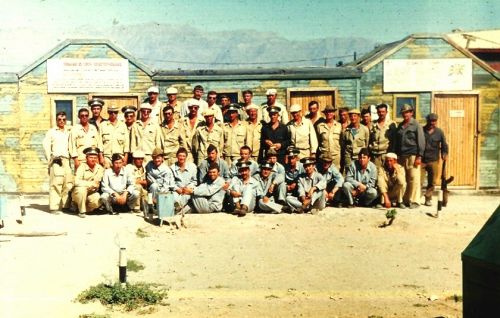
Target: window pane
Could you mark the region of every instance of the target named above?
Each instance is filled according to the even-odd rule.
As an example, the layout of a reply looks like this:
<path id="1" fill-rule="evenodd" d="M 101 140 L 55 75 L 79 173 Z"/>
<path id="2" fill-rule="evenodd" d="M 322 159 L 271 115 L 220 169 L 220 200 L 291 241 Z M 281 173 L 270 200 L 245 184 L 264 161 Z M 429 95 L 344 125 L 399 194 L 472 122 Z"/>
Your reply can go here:
<path id="1" fill-rule="evenodd" d="M 397 97 L 396 100 L 396 114 L 394 114 L 398 117 L 401 117 L 401 110 L 404 104 L 407 104 L 411 106 L 414 110 L 413 117 L 417 116 L 416 115 L 416 97 Z"/>
<path id="2" fill-rule="evenodd" d="M 72 100 L 56 100 L 55 102 L 56 110 L 56 114 L 59 112 L 63 111 L 66 113 L 67 121 L 67 125 L 71 126 L 72 124 L 73 126 L 73 104 Z"/>

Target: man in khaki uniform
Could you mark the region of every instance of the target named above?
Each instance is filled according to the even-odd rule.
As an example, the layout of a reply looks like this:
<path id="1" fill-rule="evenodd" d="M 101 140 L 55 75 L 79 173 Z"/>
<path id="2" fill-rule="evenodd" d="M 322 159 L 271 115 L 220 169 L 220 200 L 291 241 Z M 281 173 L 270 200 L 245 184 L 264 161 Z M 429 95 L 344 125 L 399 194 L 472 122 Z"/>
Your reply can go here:
<path id="1" fill-rule="evenodd" d="M 309 102 L 308 105 L 308 114 L 304 117 L 310 120 L 313 125 L 315 125 L 319 122 L 323 121 L 325 119 L 319 111 L 320 110 L 320 106 L 318 102 L 313 100 L 314 101 Z"/>
<path id="2" fill-rule="evenodd" d="M 185 147 L 185 134 L 182 126 L 179 122 L 174 119 L 174 109 L 170 106 L 166 106 L 163 110 L 163 114 L 164 120 L 160 127 L 160 131 L 157 137 L 156 145 L 163 150 L 165 163 L 169 166 L 176 162 L 176 156 L 177 150 L 181 147 Z"/>
<path id="3" fill-rule="evenodd" d="M 111 156 L 116 153 L 121 154 L 125 163 L 128 161 L 128 154 L 130 151 L 130 141 L 128 128 L 125 123 L 118 120 L 118 115 L 119 109 L 115 106 L 110 106 L 107 111 L 109 116 L 109 120 L 102 123 L 99 130 L 103 145 L 103 154 L 104 158 L 103 165 L 105 169 L 109 168 L 111 165 Z"/>
<path id="4" fill-rule="evenodd" d="M 140 105 L 140 109 L 150 106 L 148 107 L 152 110 L 149 116 L 158 126 L 163 121 L 163 117 L 161 111 L 164 106 L 165 106 L 164 103 L 159 100 L 159 89 L 157 86 L 153 86 L 148 88 L 147 92 L 148 96 L 147 101 L 145 102 Z M 142 116 L 142 113 L 140 113 L 140 116 Z"/>
<path id="5" fill-rule="evenodd" d="M 66 126 L 66 112 L 60 112 L 56 114 L 56 127 L 52 128 L 47 132 L 43 142 L 44 153 L 48 161 L 49 171 L 49 207 L 50 213 L 59 214 L 61 210 L 69 208 L 69 193 L 73 186 L 73 177 L 69 161 L 69 140 L 70 128 Z"/>
<path id="6" fill-rule="evenodd" d="M 78 216 L 84 218 L 86 213 L 94 210 L 100 207 L 100 199 L 99 188 L 104 172 L 104 168 L 98 164 L 98 158 L 100 151 L 97 147 L 89 147 L 84 150 L 84 154 L 86 155 L 86 162 L 82 162 L 76 171 L 75 184 L 72 194 L 72 201 L 76 206 L 78 210 Z"/>
<path id="7" fill-rule="evenodd" d="M 167 100 L 165 106 L 170 106 L 173 108 L 174 112 L 174 118 L 177 122 L 181 117 L 181 110 L 182 106 L 180 102 L 177 99 L 178 90 L 174 87 L 170 87 L 166 89 Z"/>
<path id="8" fill-rule="evenodd" d="M 254 104 L 246 106 L 247 120 L 246 119 L 247 127 L 247 134 L 246 141 L 247 145 L 251 148 L 251 159 L 257 162 L 259 154 L 261 141 L 262 123 L 258 118 L 259 116 L 259 112 L 260 108 Z"/>
<path id="9" fill-rule="evenodd" d="M 93 116 L 89 119 L 89 123 L 94 126 L 99 130 L 102 123 L 103 123 L 107 120 L 102 117 L 101 114 L 102 108 L 105 104 L 103 100 L 98 98 L 92 98 L 92 99 L 88 101 L 88 105 Z"/>
<path id="10" fill-rule="evenodd" d="M 381 194 L 381 203 L 376 206 L 381 207 L 390 208 L 394 202 L 399 208 L 403 209 L 407 207 L 403 203 L 403 197 L 406 186 L 405 171 L 402 166 L 397 163 L 397 155 L 394 153 L 387 153 L 385 156 L 385 161 L 383 166 L 378 171 L 377 183 L 379 191 Z"/>
<path id="11" fill-rule="evenodd" d="M 224 138 L 223 157 L 230 166 L 235 159 L 239 158 L 240 154 L 240 148 L 246 144 L 247 128 L 246 122 L 243 122 L 239 120 L 238 112 L 239 110 L 237 105 L 231 104 L 228 109 L 230 121 L 229 123 L 225 123 L 223 127 L 224 131 Z"/>
<path id="12" fill-rule="evenodd" d="M 83 150 L 89 147 L 96 147 L 102 150 L 102 143 L 100 135 L 95 125 L 90 125 L 89 120 L 89 112 L 87 108 L 83 108 L 78 111 L 78 115 L 80 123 L 75 125 L 71 130 L 69 147 L 70 151 L 70 155 L 74 162 L 74 166 L 75 172 L 79 166 L 81 161 L 85 160 L 86 157 Z"/>
<path id="13" fill-rule="evenodd" d="M 374 121 L 370 129 L 369 148 L 371 155 L 372 160 L 378 168 L 381 168 L 384 162 L 385 158 L 385 154 L 393 150 L 394 136 L 396 128 L 396 124 L 387 116 L 387 112 L 388 104 L 382 103 L 376 106 L 378 117 L 377 121 Z"/>
<path id="14" fill-rule="evenodd" d="M 223 116 L 222 111 L 219 105 L 216 104 L 217 97 L 217 93 L 214 91 L 209 91 L 207 94 L 207 109 L 211 109 L 215 112 L 215 116 L 216 122 L 220 123 L 221 126 L 223 122 Z"/>
<path id="15" fill-rule="evenodd" d="M 132 157 L 130 151 L 131 142 L 132 138 L 132 130 L 134 126 L 134 124 L 136 120 L 136 113 L 137 109 L 135 106 L 129 105 L 130 106 L 125 106 L 121 109 L 124 115 L 124 122 L 127 128 L 127 135 L 129 146 L 127 159 L 127 163 L 131 163 L 132 161 Z"/>
<path id="16" fill-rule="evenodd" d="M 360 124 L 360 111 L 357 109 L 352 109 L 348 111 L 350 123 L 345 130 L 342 136 L 343 162 L 342 166 L 344 171 L 350 166 L 351 162 L 358 158 L 359 151 L 363 148 L 367 148 L 369 140 L 369 131 L 367 127 Z"/>
<path id="17" fill-rule="evenodd" d="M 189 103 L 188 107 L 189 111 L 188 115 L 184 117 L 181 117 L 180 122 L 181 126 L 183 127 L 185 147 L 188 153 L 188 158 L 187 156 L 186 162 L 194 162 L 194 157 L 195 153 L 193 150 L 193 138 L 196 132 L 196 129 L 200 126 L 205 125 L 205 120 L 198 115 L 199 105 L 194 103 Z"/>
<path id="18" fill-rule="evenodd" d="M 299 158 L 300 159 L 308 157 L 314 157 L 316 153 L 318 146 L 318 142 L 316 132 L 313 125 L 309 119 L 303 118 L 302 113 L 302 106 L 295 104 L 290 107 L 290 112 L 293 119 L 287 124 L 290 136 L 291 144 L 294 148 L 300 151 Z"/>
<path id="19" fill-rule="evenodd" d="M 195 163 L 199 164 L 203 160 L 207 157 L 207 149 L 210 144 L 214 145 L 219 149 L 224 149 L 224 132 L 223 128 L 215 123 L 215 114 L 213 110 L 209 109 L 204 112 L 204 115 L 206 124 L 200 126 L 196 129 L 196 133 L 194 134 L 192 144 L 193 154 L 195 158 Z"/>
<path id="20" fill-rule="evenodd" d="M 319 146 L 318 150 L 320 156 L 328 154 L 331 155 L 332 164 L 340 171 L 341 151 L 341 145 L 342 125 L 335 120 L 335 109 L 332 105 L 327 105 L 323 111 L 325 119 L 320 121 L 316 126 L 316 130 L 318 138 L 318 142 Z"/>
<path id="21" fill-rule="evenodd" d="M 144 162 L 144 153 L 141 151 L 136 151 L 131 155 L 133 162 L 125 167 L 127 173 L 131 175 L 135 181 L 135 188 L 139 194 L 139 199 L 136 206 L 135 205 L 134 210 L 140 210 L 142 205 L 142 210 L 147 216 L 147 212 L 146 210 L 148 206 L 147 203 L 148 195 L 146 174 Z"/>
<path id="22" fill-rule="evenodd" d="M 142 104 L 140 111 L 141 116 L 140 120 L 134 123 L 134 127 L 132 131 L 131 152 L 138 150 L 142 150 L 145 154 L 145 161 L 148 162 L 152 159 L 152 152 L 156 147 L 156 143 L 159 133 L 160 127 L 155 119 L 150 117 L 151 111 L 151 106 L 148 104 Z"/>

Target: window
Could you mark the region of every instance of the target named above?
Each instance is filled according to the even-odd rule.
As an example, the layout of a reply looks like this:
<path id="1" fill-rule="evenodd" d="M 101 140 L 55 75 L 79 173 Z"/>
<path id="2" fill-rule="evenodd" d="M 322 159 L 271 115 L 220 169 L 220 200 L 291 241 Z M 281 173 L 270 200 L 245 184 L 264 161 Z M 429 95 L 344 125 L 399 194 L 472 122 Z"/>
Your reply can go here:
<path id="1" fill-rule="evenodd" d="M 401 114 L 401 110 L 403 106 L 403 105 L 407 104 L 411 106 L 414 110 L 413 117 L 416 118 L 417 111 L 418 105 L 418 95 L 394 95 L 394 103 L 395 107 L 394 112 L 394 119 L 402 118 Z"/>
<path id="2" fill-rule="evenodd" d="M 57 98 L 57 97 L 52 99 L 53 111 L 51 115 L 51 120 L 52 126 L 56 125 L 55 119 L 58 112 L 65 111 L 67 120 L 66 125 L 71 126 L 76 123 L 75 120 L 76 120 L 75 99 L 70 97 L 63 97 Z"/>
<path id="3" fill-rule="evenodd" d="M 229 97 L 231 103 L 239 103 L 240 97 L 241 95 L 241 91 L 237 90 L 217 90 L 217 97 L 216 104 L 220 105 L 221 98 L 220 100 L 221 95 L 225 95 Z"/>

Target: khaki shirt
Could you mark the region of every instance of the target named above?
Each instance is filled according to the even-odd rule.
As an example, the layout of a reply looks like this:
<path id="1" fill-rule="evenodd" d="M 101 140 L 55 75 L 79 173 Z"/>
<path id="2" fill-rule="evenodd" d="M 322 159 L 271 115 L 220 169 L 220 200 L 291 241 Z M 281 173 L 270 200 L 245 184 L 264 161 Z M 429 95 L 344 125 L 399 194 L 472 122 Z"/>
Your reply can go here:
<path id="1" fill-rule="evenodd" d="M 138 168 L 133 163 L 125 166 L 126 172 L 132 176 L 135 181 L 140 180 L 146 180 L 145 167 L 143 166 Z"/>
<path id="2" fill-rule="evenodd" d="M 360 124 L 359 128 L 356 130 L 350 125 L 346 128 L 342 136 L 342 141 L 344 149 L 344 156 L 349 157 L 352 159 L 356 159 L 361 149 L 368 147 L 369 137 L 369 132 L 367 127 Z"/>
<path id="3" fill-rule="evenodd" d="M 103 177 L 104 172 L 104 168 L 100 164 L 96 164 L 92 171 L 86 162 L 82 162 L 78 168 L 76 172 L 75 181 L 75 187 L 94 187 L 99 189 L 101 181 Z"/>
<path id="4" fill-rule="evenodd" d="M 54 157 L 60 157 L 69 158 L 69 139 L 70 135 L 71 127 L 65 126 L 62 130 L 57 127 L 52 128 L 47 132 L 42 144 L 43 144 L 44 151 L 46 159 L 48 160 Z"/>
<path id="5" fill-rule="evenodd" d="M 239 157 L 241 147 L 247 144 L 246 142 L 247 130 L 247 123 L 243 121 L 239 121 L 234 127 L 229 123 L 225 123 L 223 127 L 224 129 L 224 142 L 223 155 L 226 157 Z"/>
<path id="6" fill-rule="evenodd" d="M 370 130 L 369 145 L 370 151 L 372 155 L 378 155 L 385 154 L 389 152 L 389 148 L 393 145 L 395 135 L 396 125 L 390 118 L 386 118 L 384 123 L 381 124 L 375 121 L 372 124 Z"/>
<path id="7" fill-rule="evenodd" d="M 188 153 L 193 154 L 192 144 L 193 138 L 196 132 L 196 129 L 201 126 L 204 125 L 204 121 L 197 117 L 194 126 L 192 127 L 190 123 L 189 117 L 182 117 L 180 121 L 179 122 L 182 127 L 184 134 L 184 143 Z"/>
<path id="8" fill-rule="evenodd" d="M 201 126 L 197 128 L 192 143 L 193 154 L 196 158 L 198 163 L 207 157 L 207 147 L 211 144 L 217 147 L 219 154 L 221 153 L 221 149 L 224 149 L 224 131 L 222 127 L 218 125 L 214 124 L 213 128 L 209 131 L 207 126 Z"/>
<path id="9" fill-rule="evenodd" d="M 316 127 L 317 134 L 318 138 L 319 147 L 319 151 L 321 154 L 326 153 L 330 153 L 333 157 L 340 156 L 341 150 L 341 145 L 342 125 L 336 121 L 333 121 L 333 125 L 331 126 L 324 122 L 319 123 Z"/>
<path id="10" fill-rule="evenodd" d="M 107 121 L 102 123 L 99 130 L 103 145 L 103 153 L 105 157 L 111 158 L 112 154 L 117 153 L 122 154 L 130 152 L 130 144 L 129 131 L 125 123 L 121 122 L 117 120 L 114 125 L 109 121 Z"/>
<path id="11" fill-rule="evenodd" d="M 385 193 L 390 192 L 391 188 L 398 184 L 405 185 L 406 183 L 405 175 L 405 171 L 403 167 L 396 163 L 394 171 L 392 174 L 384 167 L 378 170 L 377 184 L 379 189 L 379 193 Z"/>
<path id="12" fill-rule="evenodd" d="M 141 121 L 136 121 L 132 130 L 131 147 L 131 151 L 132 153 L 137 150 L 141 150 L 147 155 L 151 155 L 153 151 L 156 146 L 156 141 L 159 133 L 160 127 L 152 117 L 146 124 Z"/>
<path id="13" fill-rule="evenodd" d="M 183 127 L 178 121 L 174 121 L 172 128 L 169 128 L 165 122 L 160 126 L 160 130 L 158 135 L 156 143 L 158 147 L 162 149 L 165 157 L 171 157 L 176 155 L 177 151 L 180 147 L 186 148 L 185 141 L 185 135 Z"/>
<path id="14" fill-rule="evenodd" d="M 308 150 L 312 153 L 316 153 L 318 146 L 318 142 L 315 129 L 313 125 L 310 120 L 306 118 L 302 118 L 301 124 L 297 124 L 293 119 L 288 125 L 291 141 L 291 145 L 300 150 Z"/>
<path id="15" fill-rule="evenodd" d="M 254 124 L 248 121 L 247 122 L 247 130 L 246 143 L 252 150 L 251 157 L 258 157 L 260 149 L 261 137 L 262 126 L 263 126 L 261 121 L 257 121 L 257 124 Z"/>
<path id="16" fill-rule="evenodd" d="M 97 129 L 94 125 L 89 124 L 87 132 L 81 124 L 77 124 L 71 129 L 70 138 L 70 142 L 69 146 L 71 159 L 77 157 L 81 161 L 85 160 L 86 156 L 82 151 L 88 147 L 98 147 L 101 151 L 103 148 L 102 141 L 99 133 Z"/>

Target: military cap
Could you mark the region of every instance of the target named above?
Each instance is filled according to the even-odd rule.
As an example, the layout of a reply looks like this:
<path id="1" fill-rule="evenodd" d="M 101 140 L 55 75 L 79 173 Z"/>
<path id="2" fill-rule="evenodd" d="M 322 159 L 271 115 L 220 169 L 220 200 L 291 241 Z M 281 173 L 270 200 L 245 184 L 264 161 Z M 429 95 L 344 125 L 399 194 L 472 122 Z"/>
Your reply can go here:
<path id="1" fill-rule="evenodd" d="M 287 148 L 287 156 L 296 156 L 300 154 L 300 150 L 295 148 L 292 146 L 291 146 Z"/>
<path id="2" fill-rule="evenodd" d="M 325 152 L 320 154 L 319 159 L 324 162 L 331 162 L 333 161 L 332 154 L 328 152 Z"/>
<path id="3" fill-rule="evenodd" d="M 238 111 L 239 109 L 239 105 L 232 103 L 231 103 L 228 108 L 227 110 L 230 111 Z"/>
<path id="4" fill-rule="evenodd" d="M 131 105 L 127 105 L 127 106 L 122 107 L 122 109 L 121 109 L 124 114 L 134 112 L 138 111 L 136 107 Z"/>
<path id="5" fill-rule="evenodd" d="M 306 158 L 303 158 L 299 161 L 304 165 L 315 164 L 316 161 L 314 157 L 304 157 Z"/>
<path id="6" fill-rule="evenodd" d="M 290 109 L 290 113 L 292 113 L 302 111 L 302 106 L 297 104 L 292 104 L 294 105 L 291 105 Z"/>
<path id="7" fill-rule="evenodd" d="M 115 162 L 114 161 L 123 159 L 123 156 L 122 155 L 118 153 L 115 153 L 112 155 L 111 162 Z"/>
<path id="8" fill-rule="evenodd" d="M 156 148 L 153 150 L 152 157 L 160 156 L 158 155 L 163 155 L 164 153 L 162 149 L 160 148 Z"/>
<path id="9" fill-rule="evenodd" d="M 377 105 L 376 104 L 376 109 L 383 108 L 387 108 L 388 110 L 389 106 L 385 103 L 381 103 Z"/>
<path id="10" fill-rule="evenodd" d="M 251 162 L 247 161 L 238 161 L 236 164 L 236 165 L 239 171 L 239 169 L 247 168 L 250 168 Z"/>
<path id="11" fill-rule="evenodd" d="M 257 105 L 253 104 L 250 105 L 245 108 L 246 112 L 247 111 L 252 109 L 259 110 L 259 107 Z"/>
<path id="12" fill-rule="evenodd" d="M 119 110 L 118 106 L 114 105 L 112 105 L 108 107 L 107 111 L 108 113 L 111 112 L 119 112 Z"/>
<path id="13" fill-rule="evenodd" d="M 133 152 L 132 155 L 133 158 L 144 158 L 145 156 L 144 152 L 140 150 L 137 150 Z"/>
<path id="14" fill-rule="evenodd" d="M 266 96 L 273 95 L 277 95 L 277 90 L 275 89 L 268 89 L 266 92 Z"/>
<path id="15" fill-rule="evenodd" d="M 386 158 L 391 158 L 396 159 L 398 158 L 396 154 L 391 152 L 390 152 L 386 154 Z"/>
<path id="16" fill-rule="evenodd" d="M 260 169 L 271 169 L 273 168 L 273 164 L 272 164 L 269 162 L 261 162 L 260 165 Z"/>
<path id="17" fill-rule="evenodd" d="M 152 86 L 148 88 L 147 92 L 148 94 L 150 93 L 154 93 L 159 94 L 159 88 L 156 86 Z"/>
<path id="18" fill-rule="evenodd" d="M 152 110 L 152 106 L 148 103 L 142 103 L 140 106 L 139 110 L 147 109 Z"/>
<path id="19" fill-rule="evenodd" d="M 206 117 L 211 116 L 215 116 L 215 111 L 211 108 L 206 109 L 203 113 L 203 116 Z"/>
<path id="20" fill-rule="evenodd" d="M 178 94 L 178 92 L 177 88 L 173 87 L 168 87 L 166 90 L 166 94 L 169 95 L 173 95 Z"/>
<path id="21" fill-rule="evenodd" d="M 434 113 L 431 113 L 427 115 L 426 118 L 429 121 L 433 121 L 438 120 L 438 115 Z"/>
<path id="22" fill-rule="evenodd" d="M 361 115 L 361 113 L 359 109 L 355 108 L 354 109 L 350 109 L 348 112 L 348 114 L 354 114 Z"/>
<path id="23" fill-rule="evenodd" d="M 336 111 L 336 108 L 331 105 L 326 105 L 322 112 L 326 113 L 327 112 L 332 112 Z"/>
<path id="24" fill-rule="evenodd" d="M 412 106 L 408 104 L 404 104 L 402 107 L 400 112 L 403 113 L 409 111 L 413 111 L 413 107 Z"/>
<path id="25" fill-rule="evenodd" d="M 188 100 L 187 105 L 188 108 L 192 107 L 196 107 L 200 108 L 198 107 L 200 106 L 198 101 L 189 101 Z"/>
<path id="26" fill-rule="evenodd" d="M 281 109 L 279 107 L 275 106 L 269 106 L 268 108 L 267 106 L 267 111 L 270 113 L 279 113 Z"/>
<path id="27" fill-rule="evenodd" d="M 276 150 L 274 148 L 270 148 L 267 152 L 266 155 L 267 157 L 272 156 L 277 156 L 278 154 Z"/>
<path id="28" fill-rule="evenodd" d="M 95 147 L 88 147 L 84 149 L 83 152 L 86 156 L 91 155 L 98 155 L 100 152 L 99 148 Z"/>
<path id="29" fill-rule="evenodd" d="M 105 103 L 102 99 L 98 98 L 92 98 L 92 99 L 88 101 L 88 106 L 93 107 L 98 106 L 102 108 L 103 107 Z"/>

